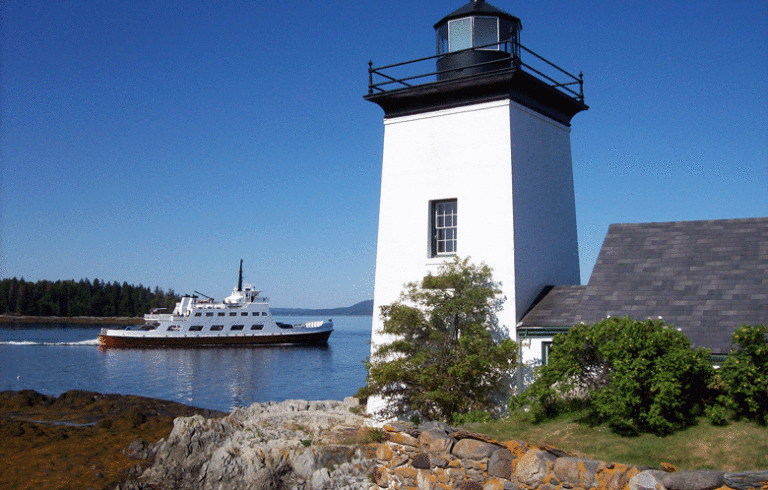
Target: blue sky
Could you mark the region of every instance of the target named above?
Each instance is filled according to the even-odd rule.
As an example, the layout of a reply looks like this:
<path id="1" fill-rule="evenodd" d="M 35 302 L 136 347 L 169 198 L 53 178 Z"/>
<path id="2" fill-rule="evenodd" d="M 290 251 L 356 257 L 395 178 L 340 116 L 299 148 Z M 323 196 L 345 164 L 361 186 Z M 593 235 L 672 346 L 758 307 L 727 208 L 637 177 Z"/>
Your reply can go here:
<path id="1" fill-rule="evenodd" d="M 381 109 L 365 100 L 368 59 L 378 66 L 434 54 L 434 22 L 463 5 L 465 0 L 417 3 L 401 0 L 383 2 L 187 1 L 32 1 L 1 3 L 0 140 L 0 277 L 23 277 L 28 280 L 98 278 L 186 292 L 197 290 L 221 299 L 235 284 L 239 258 L 245 259 L 245 276 L 279 307 L 344 307 L 373 297 L 383 126 Z M 572 119 L 572 144 L 582 281 L 587 282 L 609 223 L 756 217 L 768 215 L 768 3 L 761 1 L 571 1 L 519 2 L 496 0 L 490 3 L 522 19 L 522 44 L 573 73 L 584 72 L 586 102 L 591 108 Z"/>

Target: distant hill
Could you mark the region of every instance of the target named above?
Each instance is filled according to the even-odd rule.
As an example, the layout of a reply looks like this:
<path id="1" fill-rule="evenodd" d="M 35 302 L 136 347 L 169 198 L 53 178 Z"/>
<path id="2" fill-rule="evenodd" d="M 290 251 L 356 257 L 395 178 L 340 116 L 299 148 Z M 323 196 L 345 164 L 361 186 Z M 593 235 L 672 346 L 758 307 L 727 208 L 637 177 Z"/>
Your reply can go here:
<path id="1" fill-rule="evenodd" d="M 270 308 L 273 315 L 282 316 L 327 316 L 331 317 L 336 316 L 371 316 L 373 313 L 373 300 L 366 300 L 349 307 L 328 309 L 313 309 L 291 308 Z"/>

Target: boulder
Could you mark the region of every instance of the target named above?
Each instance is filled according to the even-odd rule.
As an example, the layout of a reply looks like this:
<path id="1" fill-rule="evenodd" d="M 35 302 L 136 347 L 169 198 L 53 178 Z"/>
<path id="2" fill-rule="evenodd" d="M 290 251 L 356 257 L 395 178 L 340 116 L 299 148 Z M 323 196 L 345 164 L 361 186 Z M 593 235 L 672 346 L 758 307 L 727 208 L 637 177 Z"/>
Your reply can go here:
<path id="1" fill-rule="evenodd" d="M 419 447 L 423 450 L 430 453 L 449 453 L 457 441 L 451 437 L 446 432 L 434 430 L 428 430 L 421 432 L 418 439 Z"/>
<path id="2" fill-rule="evenodd" d="M 523 484 L 532 487 L 538 486 L 544 479 L 547 473 L 547 463 L 553 463 L 557 457 L 546 451 L 538 449 L 533 449 L 526 452 L 518 462 L 516 468 L 516 476 L 518 481 Z"/>
<path id="3" fill-rule="evenodd" d="M 678 472 L 668 473 L 661 478 L 661 483 L 669 490 L 709 490 L 719 488 L 725 484 L 722 471 L 676 471 Z"/>
<path id="4" fill-rule="evenodd" d="M 765 488 L 768 484 L 768 470 L 763 471 L 728 472 L 723 475 L 725 483 L 728 487 L 739 490 L 748 490 Z"/>
<path id="5" fill-rule="evenodd" d="M 461 458 L 477 460 L 489 457 L 497 450 L 499 449 L 499 446 L 485 442 L 473 439 L 460 439 L 453 447 L 452 453 L 456 456 Z"/>
<path id="6" fill-rule="evenodd" d="M 560 457 L 555 461 L 554 468 L 555 477 L 562 482 L 565 482 L 576 487 L 587 488 L 594 487 L 597 480 L 597 472 L 601 464 L 599 461 L 569 457 Z"/>
<path id="7" fill-rule="evenodd" d="M 508 449 L 504 448 L 500 448 L 493 453 L 490 458 L 488 464 L 488 475 L 491 477 L 497 477 L 511 480 L 513 475 L 515 458 L 512 452 Z"/>
<path id="8" fill-rule="evenodd" d="M 666 488 L 660 481 L 663 477 L 665 473 L 657 470 L 647 470 L 639 473 L 630 479 L 629 484 L 629 490 L 666 490 Z"/>

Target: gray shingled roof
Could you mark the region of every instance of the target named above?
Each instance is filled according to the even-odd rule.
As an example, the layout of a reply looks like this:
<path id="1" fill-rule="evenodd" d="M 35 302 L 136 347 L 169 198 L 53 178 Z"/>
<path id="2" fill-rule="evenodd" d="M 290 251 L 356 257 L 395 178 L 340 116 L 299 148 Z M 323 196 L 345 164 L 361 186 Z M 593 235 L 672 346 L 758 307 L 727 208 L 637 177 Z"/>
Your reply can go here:
<path id="1" fill-rule="evenodd" d="M 730 338 L 735 328 L 744 324 L 768 324 L 768 217 L 745 219 L 627 224 L 615 224 L 610 226 L 589 282 L 587 286 L 558 286 L 551 289 L 524 317 L 519 326 L 528 327 L 561 326 L 597 322 L 609 315 L 637 319 L 662 317 L 664 321 L 681 329 L 695 346 L 702 346 L 712 349 L 713 353 L 727 353 L 730 348 Z"/>

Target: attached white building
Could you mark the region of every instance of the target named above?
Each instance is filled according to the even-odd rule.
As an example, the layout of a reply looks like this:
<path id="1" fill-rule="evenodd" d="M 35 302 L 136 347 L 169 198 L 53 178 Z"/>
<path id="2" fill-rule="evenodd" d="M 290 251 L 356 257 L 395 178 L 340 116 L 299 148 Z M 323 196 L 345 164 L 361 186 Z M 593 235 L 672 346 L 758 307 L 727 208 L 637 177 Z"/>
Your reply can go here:
<path id="1" fill-rule="evenodd" d="M 438 53 L 433 57 L 370 70 L 369 94 L 365 98 L 384 109 L 384 143 L 372 334 L 373 349 L 381 342 L 379 306 L 397 301 L 405 283 L 420 279 L 455 254 L 489 264 L 507 299 L 498 321 L 514 340 L 516 325 L 547 285 L 579 284 L 579 267 L 570 135 L 570 118 L 589 107 L 584 104 L 581 79 L 561 70 L 519 45 L 520 20 L 482 1 L 472 1 L 436 23 Z M 427 75 L 397 75 L 411 68 Z"/>

